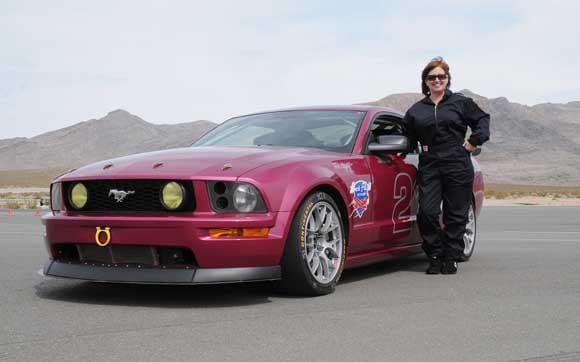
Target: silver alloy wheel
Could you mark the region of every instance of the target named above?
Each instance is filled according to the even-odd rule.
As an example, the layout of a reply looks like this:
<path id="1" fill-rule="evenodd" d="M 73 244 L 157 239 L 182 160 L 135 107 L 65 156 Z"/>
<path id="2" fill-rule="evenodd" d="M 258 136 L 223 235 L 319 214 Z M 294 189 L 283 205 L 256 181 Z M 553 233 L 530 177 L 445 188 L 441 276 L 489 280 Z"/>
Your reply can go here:
<path id="1" fill-rule="evenodd" d="M 475 214 L 473 205 L 470 205 L 468 216 L 468 221 L 466 227 L 465 233 L 463 237 L 464 245 L 465 245 L 464 250 L 464 255 L 469 256 L 472 252 L 474 247 L 475 241 L 476 225 Z"/>
<path id="2" fill-rule="evenodd" d="M 318 283 L 325 284 L 330 282 L 336 277 L 342 263 L 343 253 L 343 235 L 342 224 L 339 219 L 338 213 L 332 205 L 325 201 L 320 201 L 310 210 L 305 227 L 306 236 L 305 246 L 306 260 L 310 273 Z"/>

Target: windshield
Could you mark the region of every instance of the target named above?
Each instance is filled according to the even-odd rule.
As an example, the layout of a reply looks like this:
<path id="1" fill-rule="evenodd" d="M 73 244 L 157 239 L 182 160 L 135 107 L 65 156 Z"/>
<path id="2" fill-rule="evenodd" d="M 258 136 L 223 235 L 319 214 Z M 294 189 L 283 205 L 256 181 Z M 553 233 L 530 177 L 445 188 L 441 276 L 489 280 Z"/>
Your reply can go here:
<path id="1" fill-rule="evenodd" d="M 239 117 L 228 120 L 211 131 L 195 142 L 192 146 L 272 146 L 313 147 L 330 151 L 347 153 L 352 151 L 355 139 L 360 125 L 365 113 L 361 111 L 333 111 L 311 110 L 301 110 L 299 111 L 284 111 L 259 114 Z"/>

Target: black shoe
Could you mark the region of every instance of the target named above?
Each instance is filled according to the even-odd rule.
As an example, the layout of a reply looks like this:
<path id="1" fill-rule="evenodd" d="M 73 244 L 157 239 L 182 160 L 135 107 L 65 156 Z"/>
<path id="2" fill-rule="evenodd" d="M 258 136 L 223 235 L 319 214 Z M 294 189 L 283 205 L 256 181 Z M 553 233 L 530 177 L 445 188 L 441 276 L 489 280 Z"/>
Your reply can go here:
<path id="1" fill-rule="evenodd" d="M 442 267 L 442 260 L 437 257 L 433 257 L 429 259 L 430 261 L 428 269 L 426 270 L 426 274 L 432 274 L 432 275 L 441 273 Z"/>
<path id="2" fill-rule="evenodd" d="M 442 275 L 443 274 L 456 274 L 458 269 L 458 265 L 456 261 L 453 259 L 446 259 L 443 263 L 441 270 Z"/>

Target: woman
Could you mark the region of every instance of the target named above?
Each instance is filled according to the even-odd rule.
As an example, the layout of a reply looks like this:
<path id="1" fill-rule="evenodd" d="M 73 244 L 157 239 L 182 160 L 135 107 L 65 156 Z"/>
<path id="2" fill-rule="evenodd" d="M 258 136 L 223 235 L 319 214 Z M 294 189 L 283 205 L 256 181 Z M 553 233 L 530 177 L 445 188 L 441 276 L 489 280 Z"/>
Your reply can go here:
<path id="1" fill-rule="evenodd" d="M 410 108 L 405 115 L 405 119 L 412 147 L 419 143 L 419 165 L 418 169 L 419 203 L 418 223 L 423 241 L 423 249 L 429 258 L 428 274 L 456 274 L 458 261 L 462 255 L 464 248 L 463 236 L 468 219 L 468 211 L 472 201 L 473 167 L 469 154 L 489 139 L 489 115 L 480 109 L 473 100 L 461 94 L 450 91 L 451 77 L 448 64 L 441 58 L 437 57 L 430 61 L 423 70 L 421 76 L 421 88 L 425 97 Z M 440 225 L 441 202 L 442 206 L 444 230 Z M 469 139 L 465 139 L 468 126 L 472 132 Z"/>

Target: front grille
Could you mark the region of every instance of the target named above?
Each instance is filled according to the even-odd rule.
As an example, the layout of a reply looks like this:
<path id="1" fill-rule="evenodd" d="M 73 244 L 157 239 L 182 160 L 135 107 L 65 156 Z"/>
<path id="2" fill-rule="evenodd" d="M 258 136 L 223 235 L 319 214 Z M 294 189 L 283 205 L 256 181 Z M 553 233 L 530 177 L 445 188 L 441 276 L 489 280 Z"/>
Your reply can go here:
<path id="1" fill-rule="evenodd" d="M 102 247 L 96 245 L 84 244 L 79 244 L 77 247 L 80 262 L 112 263 L 113 264 L 117 263 L 132 264 L 155 265 L 159 264 L 155 260 L 155 251 L 153 247 L 133 246 L 129 246 L 129 245 Z"/>
<path id="2" fill-rule="evenodd" d="M 170 212 L 192 212 L 195 208 L 195 199 L 192 181 L 166 180 L 93 180 L 91 181 L 82 181 L 88 191 L 88 201 L 81 211 L 96 212 L 168 212 L 163 206 L 160 200 L 161 188 L 169 181 L 175 181 L 179 183 L 184 187 L 186 195 L 186 200 L 180 209 Z M 70 190 L 76 182 L 63 182 L 64 192 L 64 198 L 68 210 L 75 210 L 70 203 Z M 124 191 L 128 193 L 121 202 L 117 202 L 111 190 L 117 190 Z"/>
<path id="3" fill-rule="evenodd" d="M 189 249 L 177 247 L 166 247 L 135 245 L 110 245 L 105 247 L 101 247 L 93 244 L 59 244 L 54 247 L 55 255 L 55 259 L 64 262 L 75 262 L 97 264 L 106 264 L 107 266 L 134 265 L 149 267 L 156 267 L 160 266 L 171 267 L 180 267 L 187 266 L 191 267 L 195 265 L 193 254 Z"/>

